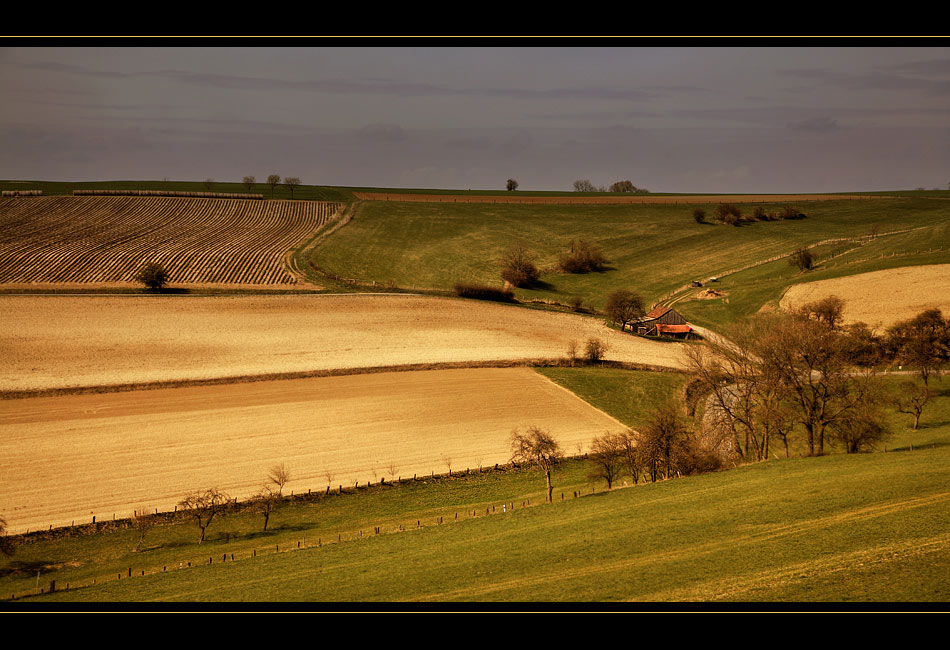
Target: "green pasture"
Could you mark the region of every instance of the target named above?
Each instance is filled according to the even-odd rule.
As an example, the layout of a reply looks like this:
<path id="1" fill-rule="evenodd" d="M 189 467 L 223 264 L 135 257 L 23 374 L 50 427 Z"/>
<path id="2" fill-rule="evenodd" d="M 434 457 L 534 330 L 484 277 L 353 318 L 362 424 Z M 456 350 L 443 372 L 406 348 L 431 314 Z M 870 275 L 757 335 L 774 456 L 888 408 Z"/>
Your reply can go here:
<path id="1" fill-rule="evenodd" d="M 886 247 L 899 240 L 882 233 L 921 227 L 937 229 L 945 225 L 950 209 L 949 202 L 925 198 L 809 202 L 798 205 L 806 219 L 747 223 L 738 227 L 694 222 L 691 205 L 524 205 L 388 202 L 364 201 L 356 218 L 328 238 L 310 254 L 317 265 L 340 276 L 378 284 L 448 290 L 458 281 L 500 284 L 500 257 L 509 246 L 523 244 L 535 255 L 538 266 L 544 270 L 537 288 L 517 290 L 519 299 L 543 298 L 566 302 L 573 296 L 581 296 L 596 308 L 602 307 L 608 293 L 621 287 L 638 291 L 649 304 L 695 279 L 702 280 L 832 238 L 861 238 L 875 225 L 882 234 L 873 246 Z M 584 274 L 565 274 L 555 271 L 558 254 L 568 251 L 575 240 L 584 240 L 599 246 L 609 261 L 607 271 Z M 931 241 L 931 233 L 921 230 L 910 233 L 901 245 Z M 713 218 L 715 205 L 705 205 L 708 220 Z M 950 261 L 950 254 L 945 250 L 934 258 Z M 751 213 L 753 205 L 742 205 L 743 212 Z M 767 210 L 780 209 L 781 205 L 764 205 Z M 869 246 L 868 255 L 878 250 Z M 904 263 L 918 263 L 917 257 Z"/>

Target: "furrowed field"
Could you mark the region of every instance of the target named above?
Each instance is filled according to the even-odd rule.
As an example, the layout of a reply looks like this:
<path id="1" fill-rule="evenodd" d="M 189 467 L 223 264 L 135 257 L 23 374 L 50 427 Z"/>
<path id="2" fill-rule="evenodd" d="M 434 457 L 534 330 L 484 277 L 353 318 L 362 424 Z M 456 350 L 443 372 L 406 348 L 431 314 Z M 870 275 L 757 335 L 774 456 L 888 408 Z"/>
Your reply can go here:
<path id="1" fill-rule="evenodd" d="M 234 199 L 154 198 L 128 197 L 35 197 L 0 199 L 0 284 L 63 283 L 130 283 L 147 262 L 161 263 L 174 284 L 213 283 L 244 285 L 296 285 L 298 279 L 286 269 L 283 257 L 293 246 L 338 213 L 344 204 L 309 201 L 258 201 Z"/>

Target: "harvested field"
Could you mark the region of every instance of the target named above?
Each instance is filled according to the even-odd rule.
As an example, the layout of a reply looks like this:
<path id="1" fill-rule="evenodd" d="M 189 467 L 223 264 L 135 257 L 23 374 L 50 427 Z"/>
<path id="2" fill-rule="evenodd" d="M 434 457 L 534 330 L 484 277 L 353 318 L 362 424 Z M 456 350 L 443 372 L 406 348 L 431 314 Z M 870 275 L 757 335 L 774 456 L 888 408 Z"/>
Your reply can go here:
<path id="1" fill-rule="evenodd" d="M 843 315 L 846 323 L 864 322 L 872 327 L 885 328 L 897 322 L 908 319 L 927 309 L 938 308 L 946 314 L 950 313 L 950 264 L 910 266 L 794 285 L 787 290 L 780 303 L 783 308 L 790 309 L 833 295 L 845 300 Z"/>
<path id="2" fill-rule="evenodd" d="M 169 511 L 189 491 L 217 487 L 240 499 L 254 494 L 274 464 L 284 462 L 293 476 L 285 491 L 326 490 L 329 470 L 334 488 L 390 478 L 390 464 L 401 477 L 453 471 L 508 462 L 510 430 L 535 425 L 550 431 L 569 454 L 607 430 L 619 431 L 625 426 L 528 368 L 489 368 L 357 375 L 118 393 L 35 398 L 0 402 L 0 507 L 13 533 L 60 525 L 129 516 L 142 505 Z"/>
<path id="3" fill-rule="evenodd" d="M 629 195 L 605 196 L 536 196 L 458 195 L 368 192 L 353 192 L 358 199 L 372 201 L 507 204 L 696 204 L 743 203 L 808 202 L 820 201 L 867 200 L 892 197 L 873 195 L 780 194 L 774 195 L 700 195 L 678 196 Z"/>
<path id="4" fill-rule="evenodd" d="M 610 344 L 607 359 L 676 368 L 683 367 L 682 344 L 652 341 L 611 330 L 598 319 L 483 302 L 407 295 L 133 296 L 0 295 L 0 392 L 287 373 L 346 368 L 364 368 L 393 365 L 565 357 L 568 341 L 600 337 Z"/>
<path id="5" fill-rule="evenodd" d="M 285 267 L 284 256 L 288 251 L 342 209 L 343 204 L 308 201 L 266 201 L 239 199 L 109 197 L 58 197 L 0 200 L 0 284 L 45 283 L 129 283 L 146 262 L 160 262 L 170 274 L 170 284 L 221 283 L 232 285 L 295 285 L 298 279 Z"/>

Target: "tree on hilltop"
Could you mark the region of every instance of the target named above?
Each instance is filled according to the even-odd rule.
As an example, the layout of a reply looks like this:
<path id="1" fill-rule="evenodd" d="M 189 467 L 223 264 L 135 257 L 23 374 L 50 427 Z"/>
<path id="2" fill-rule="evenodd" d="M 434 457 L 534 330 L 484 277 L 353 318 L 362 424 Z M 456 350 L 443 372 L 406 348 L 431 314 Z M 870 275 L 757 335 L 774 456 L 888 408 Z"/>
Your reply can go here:
<path id="1" fill-rule="evenodd" d="M 205 540 L 206 530 L 211 524 L 214 519 L 226 506 L 229 499 L 226 493 L 220 491 L 215 488 L 192 493 L 179 502 L 178 506 L 190 515 L 200 529 L 199 545 Z"/>
<path id="2" fill-rule="evenodd" d="M 516 190 L 519 184 L 518 183 L 515 179 L 509 179 L 507 180 L 506 187 L 507 191 L 512 191 Z"/>
<path id="3" fill-rule="evenodd" d="M 256 182 L 255 176 L 245 176 L 242 181 L 246 188 L 249 193 L 252 190 L 253 186 Z"/>
<path id="4" fill-rule="evenodd" d="M 284 179 L 284 185 L 287 186 L 290 191 L 292 200 L 293 198 L 294 189 L 301 184 L 300 178 L 295 177 L 288 177 Z"/>
<path id="5" fill-rule="evenodd" d="M 281 177 L 278 175 L 269 175 L 267 180 L 267 184 L 271 187 L 272 193 L 272 198 L 274 198 L 274 193 L 276 186 L 281 183 Z"/>

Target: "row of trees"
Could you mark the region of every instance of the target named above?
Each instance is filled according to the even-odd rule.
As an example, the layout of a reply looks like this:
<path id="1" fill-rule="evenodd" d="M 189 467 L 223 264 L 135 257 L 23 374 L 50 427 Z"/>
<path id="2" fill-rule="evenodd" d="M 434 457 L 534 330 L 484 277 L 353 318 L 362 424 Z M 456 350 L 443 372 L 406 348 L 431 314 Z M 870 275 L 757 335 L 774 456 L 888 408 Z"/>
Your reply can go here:
<path id="1" fill-rule="evenodd" d="M 706 348 L 687 348 L 690 369 L 709 397 L 709 413 L 735 453 L 749 460 L 768 459 L 773 441 L 782 441 L 788 457 L 789 437 L 795 429 L 803 431 L 809 455 L 823 455 L 830 440 L 841 444 L 849 454 L 868 449 L 889 435 L 885 415 L 887 405 L 914 416 L 915 428 L 925 405 L 934 395 L 927 383 L 932 376 L 940 374 L 950 358 L 950 324 L 938 310 L 930 310 L 888 329 L 883 335 L 876 335 L 864 324 L 842 327 L 843 300 L 834 296 L 806 305 L 793 314 L 758 315 L 727 330 L 727 339 L 708 340 Z M 897 393 L 889 393 L 879 379 L 882 366 L 895 363 L 912 366 L 924 382 L 922 389 L 913 382 L 903 383 Z"/>
<path id="2" fill-rule="evenodd" d="M 646 189 L 637 187 L 629 180 L 619 181 L 610 185 L 609 189 L 604 186 L 596 186 L 588 179 L 583 179 L 574 181 L 573 188 L 575 192 L 586 192 L 590 193 L 599 192 L 604 193 L 608 191 L 616 193 L 629 193 L 646 194 L 650 192 Z"/>
<path id="3" fill-rule="evenodd" d="M 292 200 L 295 188 L 301 185 L 300 179 L 296 177 L 288 177 L 283 179 L 278 175 L 274 174 L 267 177 L 266 184 L 271 187 L 272 199 L 274 196 L 275 188 L 282 184 L 290 190 Z M 257 182 L 256 177 L 251 175 L 243 177 L 242 182 L 249 192 L 253 189 L 253 187 Z"/>

